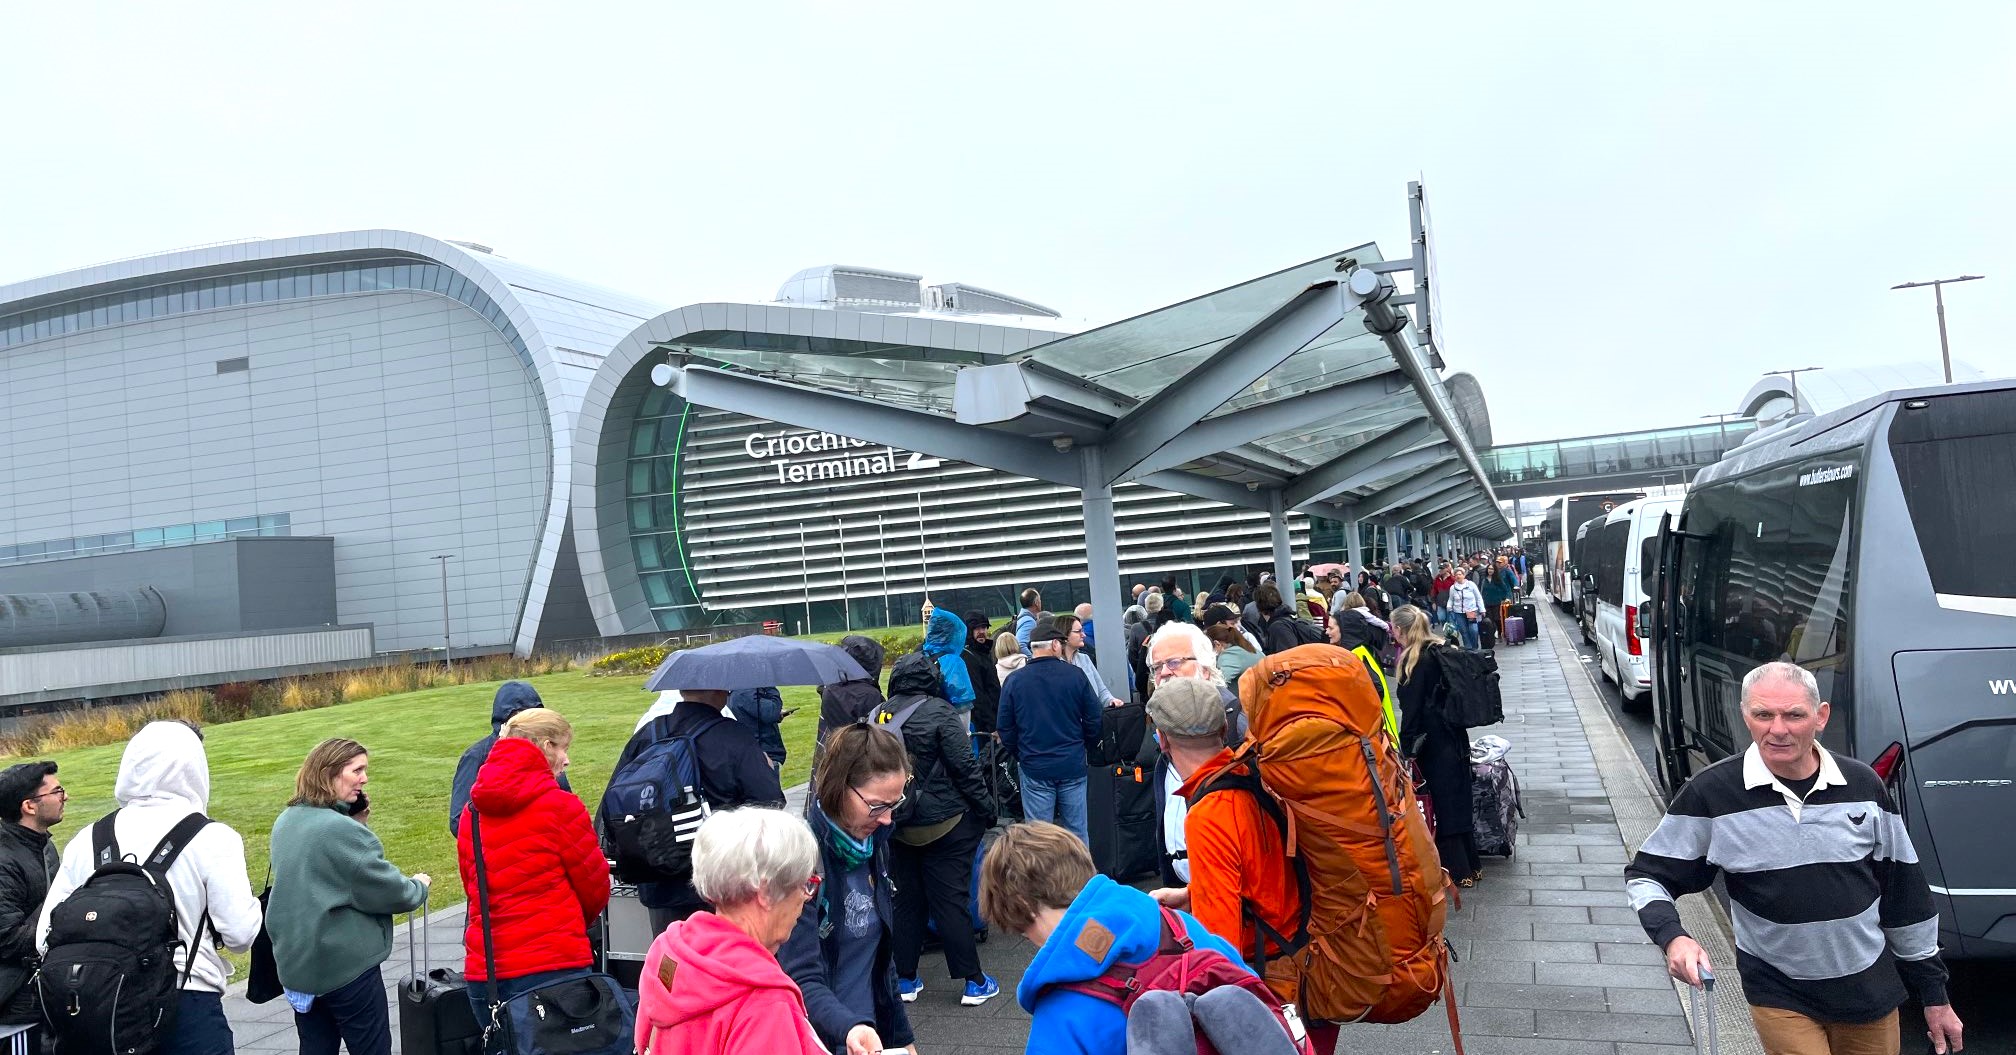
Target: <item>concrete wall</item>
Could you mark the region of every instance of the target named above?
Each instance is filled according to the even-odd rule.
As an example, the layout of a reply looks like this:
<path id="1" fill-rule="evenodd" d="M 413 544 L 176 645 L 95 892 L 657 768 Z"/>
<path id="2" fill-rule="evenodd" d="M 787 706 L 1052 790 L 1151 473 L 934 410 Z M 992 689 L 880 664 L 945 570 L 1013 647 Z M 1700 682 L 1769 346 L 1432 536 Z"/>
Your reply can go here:
<path id="1" fill-rule="evenodd" d="M 236 539 L 191 545 L 0 566 L 0 593 L 75 591 L 150 586 L 159 591 L 168 612 L 161 636 L 206 635 L 330 625 L 338 622 L 332 539 L 274 537 Z"/>
<path id="2" fill-rule="evenodd" d="M 224 680 L 262 680 L 364 659 L 374 654 L 370 627 L 330 627 L 264 635 L 202 637 L 0 650 L 0 704 L 34 703 L 61 699 L 100 697 L 214 684 Z"/>
<path id="3" fill-rule="evenodd" d="M 439 646 L 442 602 L 435 554 L 450 553 L 450 602 L 457 648 L 511 643 L 521 612 L 550 492 L 551 442 L 545 412 L 522 360 L 489 323 L 459 302 L 424 292 L 371 292 L 220 309 L 41 340 L 0 353 L 0 541 L 25 542 L 278 513 L 290 514 L 293 534 L 332 536 L 337 623 L 374 625 L 379 650 Z M 196 603 L 240 604 L 220 581 Z M 249 370 L 219 374 L 218 360 L 249 356 Z"/>

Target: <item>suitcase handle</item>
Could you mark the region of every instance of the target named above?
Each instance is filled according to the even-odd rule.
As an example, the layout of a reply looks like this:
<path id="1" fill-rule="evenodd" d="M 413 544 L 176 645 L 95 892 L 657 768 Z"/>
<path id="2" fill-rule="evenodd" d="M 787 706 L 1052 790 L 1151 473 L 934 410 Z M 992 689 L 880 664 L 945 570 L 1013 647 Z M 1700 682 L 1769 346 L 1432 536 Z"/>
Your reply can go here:
<path id="1" fill-rule="evenodd" d="M 425 978 L 419 966 L 424 962 L 424 953 L 416 953 L 414 946 L 413 929 L 414 915 L 418 914 L 421 936 L 421 945 L 426 946 L 428 930 L 428 916 L 427 907 L 431 892 L 431 887 L 423 891 L 423 900 L 419 908 L 409 915 L 408 941 L 409 949 L 409 965 L 415 978 Z"/>

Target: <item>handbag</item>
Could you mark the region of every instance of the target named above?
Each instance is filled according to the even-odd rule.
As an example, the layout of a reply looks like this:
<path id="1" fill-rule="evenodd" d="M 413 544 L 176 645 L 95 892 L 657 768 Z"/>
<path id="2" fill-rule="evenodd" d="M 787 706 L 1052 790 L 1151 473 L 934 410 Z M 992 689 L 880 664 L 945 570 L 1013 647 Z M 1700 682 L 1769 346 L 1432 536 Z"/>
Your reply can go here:
<path id="1" fill-rule="evenodd" d="M 634 1048 L 634 1008 L 614 977 L 590 969 L 501 1001 L 499 997 L 487 874 L 480 830 L 480 815 L 473 802 L 468 809 L 479 908 L 485 945 L 487 1001 L 492 1011 L 488 1022 L 483 1023 L 483 1049 L 518 1055 L 632 1055 Z M 501 1047 L 492 1047 L 493 1038 L 501 1035 Z"/>
<path id="2" fill-rule="evenodd" d="M 271 864 L 258 898 L 262 923 L 251 948 L 245 999 L 252 1004 L 264 1004 L 282 995 L 283 988 L 278 975 L 267 918 L 272 889 L 271 880 Z"/>

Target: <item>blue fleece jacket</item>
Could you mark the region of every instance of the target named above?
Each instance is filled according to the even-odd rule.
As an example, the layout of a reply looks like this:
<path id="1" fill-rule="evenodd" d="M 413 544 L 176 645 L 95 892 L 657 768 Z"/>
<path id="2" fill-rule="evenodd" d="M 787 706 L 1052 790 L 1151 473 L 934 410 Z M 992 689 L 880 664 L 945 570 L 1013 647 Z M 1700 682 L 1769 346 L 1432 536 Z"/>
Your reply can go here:
<path id="1" fill-rule="evenodd" d="M 1015 996 L 1022 1007 L 1033 1015 L 1027 1050 L 1052 1055 L 1106 1055 L 1127 1050 L 1125 1015 L 1117 1005 L 1072 991 L 1044 989 L 1052 985 L 1090 980 L 1117 963 L 1138 963 L 1152 956 L 1160 946 L 1160 906 L 1146 893 L 1096 874 L 1078 895 L 1022 976 Z M 1235 964 L 1244 966 L 1233 946 L 1186 913 L 1179 913 L 1195 946 L 1220 952 Z M 1104 956 L 1096 960 L 1085 950 L 1103 945 L 1103 938 L 1080 943 L 1080 935 L 1094 922 L 1114 937 Z"/>
<path id="2" fill-rule="evenodd" d="M 962 654 L 967 637 L 967 629 L 963 621 L 946 608 L 936 607 L 929 621 L 923 651 L 937 661 L 946 689 L 946 698 L 955 708 L 963 711 L 971 707 L 975 700 L 975 694 Z"/>
<path id="3" fill-rule="evenodd" d="M 1104 702 L 1097 697 L 1084 673 L 1077 667 L 1051 655 L 1033 659 L 1003 682 L 997 718 L 997 732 L 1001 743 L 1018 761 L 1024 774 L 1054 782 L 1086 778 L 1087 748 L 1097 744 L 1102 736 Z"/>

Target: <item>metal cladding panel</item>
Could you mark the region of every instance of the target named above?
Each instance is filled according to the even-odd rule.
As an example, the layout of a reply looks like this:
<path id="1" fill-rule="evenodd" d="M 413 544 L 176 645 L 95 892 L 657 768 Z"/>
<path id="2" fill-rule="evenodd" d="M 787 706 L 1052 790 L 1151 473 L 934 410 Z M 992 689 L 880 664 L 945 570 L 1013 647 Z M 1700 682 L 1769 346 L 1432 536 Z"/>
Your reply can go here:
<path id="1" fill-rule="evenodd" d="M 7 692 L 35 692 L 137 683 L 365 659 L 373 654 L 373 635 L 370 627 L 339 627 L 245 637 L 181 639 L 0 654 L 0 696 Z"/>
<path id="2" fill-rule="evenodd" d="M 167 618 L 162 596 L 149 586 L 135 588 L 24 594 L 0 594 L 0 648 L 156 637 L 161 633 Z"/>

